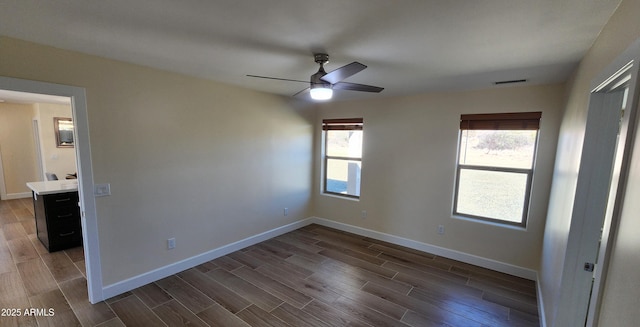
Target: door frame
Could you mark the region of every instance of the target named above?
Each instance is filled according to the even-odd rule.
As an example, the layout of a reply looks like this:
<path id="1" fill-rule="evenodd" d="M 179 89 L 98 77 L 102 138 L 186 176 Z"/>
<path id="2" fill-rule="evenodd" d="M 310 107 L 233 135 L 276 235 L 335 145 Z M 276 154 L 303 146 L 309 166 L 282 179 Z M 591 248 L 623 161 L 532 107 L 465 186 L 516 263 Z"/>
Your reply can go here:
<path id="1" fill-rule="evenodd" d="M 34 118 L 32 120 L 32 131 L 34 139 L 34 144 L 37 168 L 39 181 L 44 181 L 44 172 L 42 156 L 42 151 L 40 142 L 39 127 L 39 123 L 38 119 Z M 3 164 L 2 159 L 2 150 L 0 146 L 0 200 L 6 200 L 30 197 L 31 192 L 13 193 L 8 195 L 6 188 Z"/>
<path id="2" fill-rule="evenodd" d="M 89 135 L 89 129 L 85 89 L 81 87 L 20 79 L 0 76 L 0 89 L 31 93 L 68 97 L 71 99 L 72 115 L 74 122 L 74 135 L 76 154 L 76 164 L 78 171 L 78 188 L 82 225 L 83 242 L 85 261 L 87 282 L 88 298 L 91 303 L 96 303 L 104 300 L 103 295 L 102 273 L 98 237 L 96 203 L 93 190 L 94 186 Z"/>
<path id="3" fill-rule="evenodd" d="M 616 239 L 626 186 L 628 173 L 632 154 L 633 141 L 637 132 L 640 107 L 640 39 L 638 39 L 609 65 L 592 83 L 592 94 L 606 91 L 607 87 L 615 82 L 616 75 L 629 75 L 626 113 L 621 122 L 618 145 L 618 150 L 615 156 L 607 205 L 602 230 L 602 235 L 598 254 L 598 261 L 588 309 L 585 326 L 597 326 L 599 317 L 603 290 L 605 285 L 611 252 Z M 629 71 L 622 74 L 627 66 Z"/>
<path id="4" fill-rule="evenodd" d="M 45 180 L 45 171 L 44 162 L 42 154 L 43 153 L 42 148 L 40 133 L 40 121 L 36 118 L 32 118 L 32 124 L 34 136 L 35 148 L 35 153 L 37 164 L 38 172 L 38 176 L 41 182 Z"/>
<path id="5" fill-rule="evenodd" d="M 637 124 L 638 97 L 640 86 L 638 79 L 640 52 L 640 39 L 638 39 L 592 80 L 589 96 L 589 106 L 572 212 L 559 292 L 561 300 L 555 310 L 554 326 L 596 326 L 601 302 L 601 297 L 607 273 L 609 256 L 617 231 L 620 211 L 622 207 L 632 146 Z M 624 116 L 620 120 L 620 109 L 617 118 L 609 108 L 620 100 L 607 95 L 606 90 L 624 72 L 630 74 L 627 100 Z M 584 263 L 596 263 L 595 272 L 584 271 Z"/>
<path id="6" fill-rule="evenodd" d="M 2 150 L 0 146 L 0 200 L 5 200 L 9 198 L 7 198 L 7 194 L 6 187 L 4 177 L 4 171 L 2 159 Z"/>

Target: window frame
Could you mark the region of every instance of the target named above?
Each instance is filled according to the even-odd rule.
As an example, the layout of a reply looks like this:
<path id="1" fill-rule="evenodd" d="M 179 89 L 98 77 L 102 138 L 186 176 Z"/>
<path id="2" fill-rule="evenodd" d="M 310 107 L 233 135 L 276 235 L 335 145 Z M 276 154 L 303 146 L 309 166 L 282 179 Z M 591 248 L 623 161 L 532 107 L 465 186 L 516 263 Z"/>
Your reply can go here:
<path id="1" fill-rule="evenodd" d="M 461 115 L 460 124 L 457 156 L 456 157 L 456 170 L 452 214 L 454 216 L 505 225 L 526 228 L 528 219 L 535 167 L 538 149 L 538 145 L 540 134 L 540 128 L 541 112 L 524 112 L 520 113 L 478 114 Z M 461 171 L 464 170 L 484 171 L 525 174 L 526 178 L 525 192 L 522 207 L 522 215 L 519 222 L 515 222 L 501 219 L 482 216 L 466 213 L 462 213 L 457 211 L 458 203 Z M 460 164 L 460 158 L 462 151 L 462 134 L 466 130 L 536 130 L 536 135 L 533 147 L 533 152 L 531 168 L 522 168 Z"/>
<path id="2" fill-rule="evenodd" d="M 362 154 L 360 157 L 344 156 L 338 156 L 328 155 L 328 137 L 327 132 L 331 130 L 337 131 L 340 130 L 358 130 L 363 131 L 363 118 L 343 118 L 341 119 L 323 119 L 322 122 L 323 144 L 323 153 L 322 151 L 323 159 L 322 190 L 323 194 L 327 194 L 342 197 L 354 199 L 359 199 L 361 195 L 354 195 L 346 193 L 340 193 L 327 190 L 328 179 L 327 177 L 328 161 L 331 160 L 356 161 L 362 164 Z"/>

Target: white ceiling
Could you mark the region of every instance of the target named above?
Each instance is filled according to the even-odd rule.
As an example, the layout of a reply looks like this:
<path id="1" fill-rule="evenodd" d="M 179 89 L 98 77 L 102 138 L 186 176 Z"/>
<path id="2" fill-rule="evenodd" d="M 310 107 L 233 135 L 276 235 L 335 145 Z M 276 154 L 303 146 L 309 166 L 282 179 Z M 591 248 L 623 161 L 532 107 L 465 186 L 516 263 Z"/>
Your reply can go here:
<path id="1" fill-rule="evenodd" d="M 622 0 L 359 0 L 262 0 L 64 0 L 52 1 L 30 0 L 0 0 L 0 34 L 44 44 L 237 85 L 252 89 L 289 96 L 308 86 L 302 83 L 249 78 L 247 74 L 306 80 L 318 69 L 312 58 L 314 52 L 326 52 L 332 57 L 325 70 L 329 71 L 357 60 L 369 67 L 345 81 L 385 87 L 381 94 L 336 90 L 338 99 L 365 98 L 413 94 L 434 91 L 490 88 L 495 81 L 525 79 L 531 84 L 565 81 Z"/>

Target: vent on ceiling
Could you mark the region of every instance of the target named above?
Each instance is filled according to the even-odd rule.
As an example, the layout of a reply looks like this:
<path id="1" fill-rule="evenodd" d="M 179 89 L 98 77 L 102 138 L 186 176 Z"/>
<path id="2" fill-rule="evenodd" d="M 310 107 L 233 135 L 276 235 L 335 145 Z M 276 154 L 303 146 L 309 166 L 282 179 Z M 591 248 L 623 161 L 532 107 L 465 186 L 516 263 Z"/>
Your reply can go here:
<path id="1" fill-rule="evenodd" d="M 520 79 L 516 80 L 512 80 L 498 81 L 494 82 L 495 85 L 512 84 L 519 83 L 523 83 L 529 81 L 526 79 Z"/>

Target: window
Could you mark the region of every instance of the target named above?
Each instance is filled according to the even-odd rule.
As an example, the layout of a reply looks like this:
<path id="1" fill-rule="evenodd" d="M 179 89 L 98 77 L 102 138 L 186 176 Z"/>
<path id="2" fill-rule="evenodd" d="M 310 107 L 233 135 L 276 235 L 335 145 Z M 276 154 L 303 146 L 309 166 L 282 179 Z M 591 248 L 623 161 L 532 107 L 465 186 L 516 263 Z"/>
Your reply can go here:
<path id="1" fill-rule="evenodd" d="M 453 211 L 454 215 L 520 226 L 526 226 L 534 164 L 536 152 L 541 112 L 531 112 L 529 113 L 483 114 L 462 115 L 460 125 L 460 137 Z"/>
<path id="2" fill-rule="evenodd" d="M 352 119 L 331 119 L 323 120 L 324 148 L 324 172 L 323 189 L 324 193 L 356 198 L 360 197 L 360 187 L 362 156 L 363 124 L 363 118 L 354 118 Z"/>

